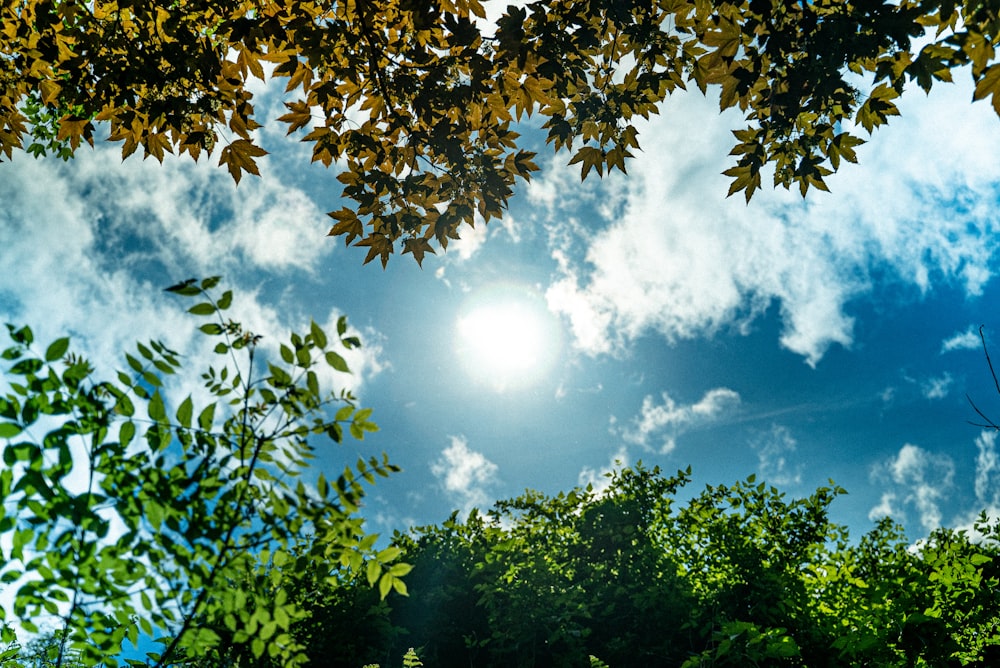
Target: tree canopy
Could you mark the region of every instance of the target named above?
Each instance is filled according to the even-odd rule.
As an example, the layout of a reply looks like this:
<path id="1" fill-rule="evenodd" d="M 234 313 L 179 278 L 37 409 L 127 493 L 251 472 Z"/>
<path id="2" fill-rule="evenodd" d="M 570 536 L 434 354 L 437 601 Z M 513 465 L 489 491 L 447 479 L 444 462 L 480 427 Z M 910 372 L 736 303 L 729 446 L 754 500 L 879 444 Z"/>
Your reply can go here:
<path id="1" fill-rule="evenodd" d="M 655 114 L 667 95 L 690 86 L 719 89 L 721 109 L 739 108 L 747 124 L 735 130 L 730 194 L 743 193 L 749 202 L 770 168 L 775 186 L 826 189 L 825 177 L 855 158 L 862 137 L 898 114 L 896 102 L 910 81 L 928 92 L 935 81 L 951 81 L 954 70 L 968 66 L 977 99 L 989 98 L 1000 113 L 1000 64 L 994 63 L 1000 25 L 997 0 L 901 0 L 801 0 L 537 0 L 509 8 L 493 25 L 479 0 L 233 0 L 136 3 L 125 0 L 15 0 L 0 8 L 0 153 L 9 159 L 18 147 L 37 155 L 51 150 L 67 157 L 103 123 L 125 157 L 139 150 L 161 161 L 168 151 L 198 157 L 213 150 L 237 182 L 245 172 L 258 175 L 257 159 L 266 153 L 252 132 L 259 127 L 250 87 L 254 79 L 277 78 L 286 82 L 287 112 L 278 120 L 312 146 L 312 160 L 337 168 L 347 205 L 334 212 L 330 234 L 367 249 L 366 262 L 379 258 L 384 265 L 398 246 L 418 260 L 458 237 L 460 226 L 501 216 L 518 180 L 528 180 L 538 167 L 517 131 L 525 117 L 539 115 L 549 144 L 568 151 L 583 174 L 626 169 L 626 160 L 640 147 L 635 120 Z"/>
<path id="2" fill-rule="evenodd" d="M 671 476 L 640 465 L 614 473 L 606 490 L 578 488 L 552 496 L 531 491 L 481 512 L 396 536 L 395 543 L 414 570 L 406 577 L 410 597 L 379 599 L 359 575 L 341 578 L 336 587 L 325 587 L 304 576 L 289 591 L 310 615 L 293 630 L 316 665 L 349 667 L 375 661 L 393 666 L 410 646 L 428 666 L 636 666 L 687 668 L 733 666 L 841 667 L 994 666 L 1000 658 L 1000 545 L 997 521 L 980 517 L 977 536 L 941 528 L 914 546 L 888 518 L 859 538 L 829 519 L 830 506 L 844 490 L 831 484 L 804 498 L 790 498 L 755 478 L 687 494 L 690 470 Z"/>

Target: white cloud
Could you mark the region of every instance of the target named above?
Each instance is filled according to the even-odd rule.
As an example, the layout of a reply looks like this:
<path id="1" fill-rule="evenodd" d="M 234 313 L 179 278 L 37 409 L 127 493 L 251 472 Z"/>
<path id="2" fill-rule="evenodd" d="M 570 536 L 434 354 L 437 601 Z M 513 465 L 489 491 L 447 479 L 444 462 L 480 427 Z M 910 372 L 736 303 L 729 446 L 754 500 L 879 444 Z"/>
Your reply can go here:
<path id="1" fill-rule="evenodd" d="M 975 497 L 978 507 L 976 511 L 986 510 L 995 515 L 1000 514 L 1000 454 L 997 450 L 997 431 L 983 431 L 976 441 L 978 453 L 976 459 L 974 489 Z"/>
<path id="2" fill-rule="evenodd" d="M 760 477 L 776 485 L 796 485 L 801 482 L 802 472 L 802 463 L 793 463 L 792 458 L 797 449 L 797 442 L 788 428 L 780 425 L 773 425 L 770 431 L 757 437 L 751 445 L 758 458 L 758 470 Z"/>
<path id="3" fill-rule="evenodd" d="M 443 489 L 452 501 L 459 504 L 463 512 L 468 512 L 475 507 L 483 509 L 491 505 L 493 500 L 487 490 L 497 482 L 498 467 L 481 453 L 470 449 L 464 436 L 452 436 L 450 445 L 442 451 L 441 456 L 431 466 L 431 472 L 440 482 Z"/>
<path id="4" fill-rule="evenodd" d="M 139 340 L 158 339 L 185 355 L 184 365 L 194 373 L 207 361 L 218 362 L 201 344 L 204 337 L 194 333 L 195 319 L 183 313 L 192 301 L 163 294 L 162 287 L 183 277 L 221 274 L 236 296 L 230 314 L 250 329 L 265 335 L 262 347 L 276 353 L 278 343 L 309 320 L 286 305 L 278 312 L 257 289 L 263 273 L 313 272 L 337 245 L 324 236 L 328 224 L 303 191 L 282 182 L 279 173 L 260 179 L 247 178 L 236 188 L 225 170 L 169 156 L 162 165 L 133 158 L 122 164 L 116 146 L 100 146 L 95 150 L 81 150 L 72 163 L 19 157 L 14 163 L 0 163 L 0 199 L 6 204 L 0 214 L 0 265 L 10 269 L 0 277 L 0 319 L 34 326 L 41 341 L 72 333 L 77 346 L 103 371 L 123 367 L 121 353 Z M 357 392 L 362 379 L 378 372 L 381 350 L 377 344 L 346 355 L 357 375 L 337 380 Z M 338 314 L 334 309 L 327 319 L 330 332 Z M 377 333 L 364 333 L 363 341 L 377 340 Z"/>
<path id="5" fill-rule="evenodd" d="M 971 540 L 978 540 L 983 537 L 981 532 L 976 529 L 976 525 L 984 512 L 990 522 L 1000 521 L 1000 454 L 997 449 L 997 431 L 982 431 L 976 440 L 977 454 L 975 462 L 973 490 L 975 501 L 961 513 L 955 523 L 955 529 L 967 532 Z"/>
<path id="6" fill-rule="evenodd" d="M 928 399 L 942 399 L 947 396 L 954 381 L 952 376 L 946 372 L 941 377 L 933 378 L 929 378 L 921 384 L 921 390 L 924 397 Z"/>
<path id="7" fill-rule="evenodd" d="M 662 454 L 667 454 L 676 448 L 676 439 L 682 434 L 694 428 L 711 422 L 736 408 L 740 401 L 739 394 L 727 388 L 716 388 L 708 391 L 697 403 L 685 405 L 679 404 L 664 391 L 661 396 L 662 403 L 657 403 L 653 396 L 647 395 L 644 399 L 639 415 L 632 419 L 630 426 L 621 430 L 622 437 L 625 441 Z"/>
<path id="8" fill-rule="evenodd" d="M 980 348 L 982 342 L 978 330 L 975 326 L 971 326 L 964 332 L 957 332 L 951 337 L 942 342 L 941 353 L 949 352 L 957 350 L 972 350 Z"/>
<path id="9" fill-rule="evenodd" d="M 478 253 L 487 239 L 491 227 L 482 220 L 478 220 L 476 226 L 462 225 L 459 231 L 460 238 L 449 242 L 447 253 L 449 257 L 454 256 L 458 261 L 463 262 L 468 260 Z"/>
<path id="10" fill-rule="evenodd" d="M 953 460 L 947 455 L 932 453 L 913 444 L 905 444 L 895 456 L 876 465 L 871 472 L 873 481 L 884 485 L 880 503 L 869 511 L 869 518 L 873 520 L 889 515 L 898 521 L 905 521 L 907 510 L 916 510 L 922 528 L 928 532 L 942 526 L 941 504 L 946 498 L 954 482 L 955 466 Z"/>
<path id="11" fill-rule="evenodd" d="M 670 341 L 705 335 L 733 326 L 742 331 L 774 303 L 783 319 L 780 343 L 815 366 L 832 344 L 851 346 L 854 326 L 847 304 L 873 289 L 872 270 L 886 268 L 888 279 L 925 291 L 942 282 L 959 283 L 969 295 L 979 294 L 992 273 L 990 262 L 998 248 L 995 206 L 1000 169 L 987 147 L 1000 140 L 1000 130 L 988 105 L 970 105 L 967 86 L 937 89 L 929 98 L 912 94 L 905 99 L 903 114 L 859 151 L 861 165 L 847 165 L 828 181 L 833 193 L 812 192 L 804 202 L 794 193 L 766 188 L 747 206 L 739 196 L 725 199 L 729 181 L 719 174 L 730 165 L 731 129 L 742 125 L 738 115 L 716 113 L 714 100 L 689 93 L 667 102 L 663 114 L 640 131 L 644 151 L 630 164 L 628 180 L 579 184 L 572 168 L 554 168 L 536 180 L 530 191 L 539 205 L 550 206 L 553 225 L 581 211 L 581 193 L 593 199 L 624 197 L 622 210 L 584 241 L 583 253 L 563 244 L 559 235 L 553 248 L 561 267 L 548 295 L 552 309 L 568 317 L 579 349 L 592 354 L 615 352 L 640 336 L 656 333 Z M 597 211 L 587 200 L 582 207 Z"/>

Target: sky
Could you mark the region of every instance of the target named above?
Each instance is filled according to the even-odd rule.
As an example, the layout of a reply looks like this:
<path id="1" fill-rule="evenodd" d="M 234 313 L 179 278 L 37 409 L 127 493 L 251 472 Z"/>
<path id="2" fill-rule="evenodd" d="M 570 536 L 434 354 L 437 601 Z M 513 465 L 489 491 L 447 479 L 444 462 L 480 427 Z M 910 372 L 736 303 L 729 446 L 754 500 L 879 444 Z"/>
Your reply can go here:
<path id="1" fill-rule="evenodd" d="M 354 374 L 326 379 L 354 391 L 382 429 L 360 443 L 318 444 L 316 470 L 333 476 L 358 456 L 385 453 L 404 470 L 371 488 L 364 510 L 370 530 L 384 532 L 432 522 L 534 489 L 552 493 L 589 483 L 600 487 L 609 468 L 641 460 L 670 472 L 692 466 L 689 492 L 755 474 L 792 496 L 804 496 L 832 480 L 850 492 L 835 502 L 830 515 L 858 536 L 887 514 L 903 524 L 914 541 L 937 526 L 968 527 L 982 509 L 1000 515 L 1000 448 L 993 434 L 968 423 L 978 419 L 965 396 L 1000 420 L 1000 398 L 987 369 L 978 334 L 980 324 L 1000 357 L 998 220 L 1000 121 L 986 103 L 971 104 L 972 86 L 962 83 L 905 95 L 899 117 L 858 151 L 860 161 L 829 178 L 830 193 L 762 190 L 747 205 L 741 196 L 726 199 L 728 155 L 740 117 L 718 113 L 718 101 L 695 92 L 677 95 L 640 132 L 641 151 L 623 174 L 581 182 L 578 171 L 524 128 L 543 169 L 530 184 L 521 184 L 504 219 L 466 229 L 462 239 L 418 268 L 408 255 L 362 266 L 364 253 L 325 235 L 332 223 L 324 213 L 341 207 L 336 170 L 310 165 L 308 146 L 284 139 L 282 127 L 266 123 L 259 140 L 272 153 L 261 162 L 262 178 L 245 177 L 238 187 L 214 161 L 121 159 L 118 145 L 81 149 L 71 163 L 19 155 L 0 167 L 0 321 L 31 325 L 42 342 L 68 333 L 107 378 L 125 366 L 122 354 L 138 340 L 158 339 L 183 352 L 193 379 L 208 359 L 184 301 L 162 289 L 184 278 L 220 275 L 236 295 L 231 313 L 275 345 L 313 319 L 331 329 L 343 313 L 365 346 L 347 356 Z M 256 107 L 263 118 L 282 114 L 279 95 L 261 85 Z M 193 389 L 176 383 L 169 387 L 174 402 Z"/>

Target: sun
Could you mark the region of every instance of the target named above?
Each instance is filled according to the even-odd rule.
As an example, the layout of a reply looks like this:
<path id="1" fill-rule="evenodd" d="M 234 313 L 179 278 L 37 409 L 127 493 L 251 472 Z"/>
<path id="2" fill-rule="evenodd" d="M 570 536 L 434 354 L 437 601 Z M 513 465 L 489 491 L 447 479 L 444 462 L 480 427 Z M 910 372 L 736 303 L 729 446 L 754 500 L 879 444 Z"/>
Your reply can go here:
<path id="1" fill-rule="evenodd" d="M 533 289 L 511 285 L 504 285 L 478 291 L 472 294 L 463 306 L 456 322 L 456 351 L 463 366 L 471 378 L 500 392 L 522 389 L 534 384 L 546 376 L 552 368 L 559 355 L 561 344 L 559 323 L 547 309 L 543 298 Z"/>

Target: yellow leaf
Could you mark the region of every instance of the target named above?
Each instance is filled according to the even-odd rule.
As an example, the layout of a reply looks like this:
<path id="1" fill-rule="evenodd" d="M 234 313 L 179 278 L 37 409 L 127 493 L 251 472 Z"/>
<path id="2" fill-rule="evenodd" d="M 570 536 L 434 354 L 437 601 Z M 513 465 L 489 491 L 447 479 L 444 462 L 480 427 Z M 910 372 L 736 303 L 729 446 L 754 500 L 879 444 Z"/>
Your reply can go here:
<path id="1" fill-rule="evenodd" d="M 267 152 L 246 139 L 238 139 L 222 149 L 218 165 L 226 165 L 234 180 L 239 183 L 243 171 L 260 176 L 254 158 L 268 154 Z"/>
<path id="2" fill-rule="evenodd" d="M 56 104 L 58 100 L 58 96 L 62 89 L 62 87 L 57 83 L 51 80 L 46 79 L 39 84 L 39 88 L 42 103 L 46 105 Z"/>

